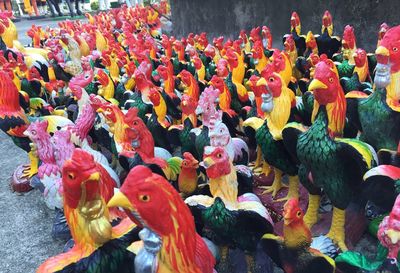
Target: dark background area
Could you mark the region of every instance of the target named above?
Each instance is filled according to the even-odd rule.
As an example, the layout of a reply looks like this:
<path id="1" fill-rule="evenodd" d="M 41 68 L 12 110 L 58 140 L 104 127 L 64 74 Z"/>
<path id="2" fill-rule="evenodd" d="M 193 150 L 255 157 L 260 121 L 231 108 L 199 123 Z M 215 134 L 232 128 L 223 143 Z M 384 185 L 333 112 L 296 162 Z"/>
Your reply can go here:
<path id="1" fill-rule="evenodd" d="M 355 29 L 358 47 L 364 48 L 368 51 L 373 51 L 376 47 L 378 29 L 381 23 L 385 22 L 392 26 L 400 24 L 400 0 L 337 0 L 333 1 L 313 0 L 191 0 L 171 0 L 171 5 L 173 25 L 173 34 L 178 37 L 192 33 L 207 32 L 210 38 L 222 35 L 232 38 L 236 38 L 242 28 L 248 30 L 256 26 L 266 25 L 271 29 L 274 40 L 274 46 L 280 48 L 282 36 L 290 31 L 290 17 L 293 10 L 298 12 L 302 25 L 302 34 L 306 34 L 309 29 L 315 34 L 320 34 L 322 17 L 325 10 L 329 10 L 333 18 L 334 28 L 334 35 L 342 36 L 344 25 L 351 24 Z"/>

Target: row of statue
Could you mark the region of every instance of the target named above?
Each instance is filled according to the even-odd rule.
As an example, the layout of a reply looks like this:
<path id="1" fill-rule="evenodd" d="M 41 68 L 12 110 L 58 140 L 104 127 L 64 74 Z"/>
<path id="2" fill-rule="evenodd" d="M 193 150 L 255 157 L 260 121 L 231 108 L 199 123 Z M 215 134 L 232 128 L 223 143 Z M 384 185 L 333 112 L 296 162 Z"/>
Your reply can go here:
<path id="1" fill-rule="evenodd" d="M 29 164 L 19 166 L 11 177 L 14 191 L 41 190 L 45 204 L 54 212 L 53 237 L 67 241 L 65 252 L 43 262 L 36 272 L 151 272 L 155 273 L 272 272 L 278 266 L 287 273 L 340 272 L 399 272 L 397 257 L 400 245 L 399 214 L 400 144 L 400 26 L 389 27 L 384 22 L 377 32 L 377 49 L 369 54 L 357 45 L 353 27 L 347 24 L 341 37 L 335 36 L 332 17 L 327 10 L 323 15 L 321 33 L 302 34 L 300 19 L 295 11 L 291 16 L 289 33 L 284 35 L 282 49 L 273 48 L 271 31 L 267 26 L 255 27 L 250 32 L 242 31 L 236 39 L 210 38 L 205 32 L 180 38 L 164 35 L 160 17 L 169 14 L 168 2 L 162 1 L 153 8 L 141 5 L 127 6 L 94 15 L 86 14 L 88 21 L 61 21 L 56 28 L 32 26 L 28 31 L 33 46 L 21 46 L 16 28 L 7 13 L 0 15 L 0 128 L 29 156 Z M 377 252 L 375 258 L 352 250 L 367 229 L 376 238 Z"/>

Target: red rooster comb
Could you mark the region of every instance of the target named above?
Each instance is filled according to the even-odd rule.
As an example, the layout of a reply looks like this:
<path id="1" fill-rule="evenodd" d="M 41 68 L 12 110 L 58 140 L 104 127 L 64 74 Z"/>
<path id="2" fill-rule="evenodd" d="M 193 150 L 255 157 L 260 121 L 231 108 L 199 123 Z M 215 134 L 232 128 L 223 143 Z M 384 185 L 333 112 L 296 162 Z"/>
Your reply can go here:
<path id="1" fill-rule="evenodd" d="M 70 160 L 66 162 L 72 166 L 82 171 L 90 170 L 91 169 L 96 168 L 96 165 L 93 156 L 87 152 L 79 148 L 75 149 Z"/>

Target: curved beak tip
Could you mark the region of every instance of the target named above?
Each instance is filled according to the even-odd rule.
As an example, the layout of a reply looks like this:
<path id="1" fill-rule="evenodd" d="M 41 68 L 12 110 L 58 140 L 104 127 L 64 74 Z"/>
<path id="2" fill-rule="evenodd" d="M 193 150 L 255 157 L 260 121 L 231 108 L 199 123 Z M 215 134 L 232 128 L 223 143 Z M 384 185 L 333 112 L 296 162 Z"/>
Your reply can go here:
<path id="1" fill-rule="evenodd" d="M 317 79 L 313 79 L 308 88 L 309 91 L 312 91 L 318 89 L 327 89 L 327 87 L 324 83 Z"/>
<path id="2" fill-rule="evenodd" d="M 376 49 L 375 54 L 378 55 L 389 56 L 390 54 L 389 50 L 385 47 L 384 46 L 380 46 Z"/>
<path id="3" fill-rule="evenodd" d="M 101 177 L 100 173 L 99 172 L 95 172 L 91 174 L 87 180 L 90 181 L 99 181 Z"/>
<path id="4" fill-rule="evenodd" d="M 265 78 L 262 77 L 257 81 L 256 86 L 263 86 L 267 85 L 267 80 L 266 82 Z"/>
<path id="5" fill-rule="evenodd" d="M 133 210 L 132 204 L 126 196 L 126 195 L 119 191 L 114 194 L 114 195 L 109 201 L 107 204 L 107 207 L 111 208 L 112 207 L 121 207 L 126 209 Z"/>

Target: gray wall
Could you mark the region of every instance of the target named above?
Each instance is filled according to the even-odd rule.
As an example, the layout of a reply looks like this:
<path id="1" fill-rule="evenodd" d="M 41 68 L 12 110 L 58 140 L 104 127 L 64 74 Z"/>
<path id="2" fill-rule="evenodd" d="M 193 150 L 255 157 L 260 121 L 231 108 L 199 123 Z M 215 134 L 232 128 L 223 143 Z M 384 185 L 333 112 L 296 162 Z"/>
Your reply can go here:
<path id="1" fill-rule="evenodd" d="M 238 36 L 239 31 L 243 29 L 250 30 L 253 26 L 265 25 L 269 26 L 273 34 L 274 46 L 281 48 L 281 36 L 290 31 L 290 18 L 292 11 L 297 11 L 300 17 L 302 25 L 302 33 L 306 34 L 309 29 L 315 33 L 320 33 L 322 16 L 327 8 L 332 14 L 334 26 L 334 34 L 341 36 L 345 25 L 350 24 L 354 26 L 356 33 L 357 45 L 370 51 L 375 49 L 378 29 L 381 23 L 385 22 L 392 26 L 400 24 L 400 0 L 336 0 L 332 1 L 314 0 L 197 0 L 170 0 L 172 10 L 173 34 L 180 37 L 191 32 L 198 33 L 205 31 L 212 37 L 222 35 L 233 38 Z"/>

